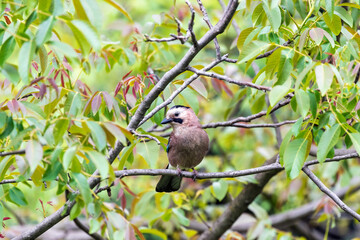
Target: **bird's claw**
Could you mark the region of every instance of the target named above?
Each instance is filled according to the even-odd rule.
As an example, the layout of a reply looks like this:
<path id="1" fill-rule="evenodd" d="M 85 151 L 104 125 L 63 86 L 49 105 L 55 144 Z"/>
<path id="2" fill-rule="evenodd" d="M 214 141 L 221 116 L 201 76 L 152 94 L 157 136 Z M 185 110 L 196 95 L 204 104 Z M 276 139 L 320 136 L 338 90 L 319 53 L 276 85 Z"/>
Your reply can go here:
<path id="1" fill-rule="evenodd" d="M 182 176 L 182 171 L 178 166 L 177 169 L 176 169 L 178 173 L 178 176 Z"/>
<path id="2" fill-rule="evenodd" d="M 195 182 L 195 181 L 197 177 L 198 172 L 193 168 L 192 167 L 193 173 L 193 177 L 192 178 L 194 182 Z"/>

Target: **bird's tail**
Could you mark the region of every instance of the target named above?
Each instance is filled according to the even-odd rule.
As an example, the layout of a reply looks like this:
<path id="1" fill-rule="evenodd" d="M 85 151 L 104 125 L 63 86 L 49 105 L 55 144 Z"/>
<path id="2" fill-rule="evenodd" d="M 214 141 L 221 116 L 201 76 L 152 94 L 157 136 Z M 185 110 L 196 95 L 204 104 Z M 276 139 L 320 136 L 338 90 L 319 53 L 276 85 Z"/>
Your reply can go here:
<path id="1" fill-rule="evenodd" d="M 157 184 L 156 189 L 157 192 L 171 192 L 179 190 L 181 186 L 182 177 L 180 176 L 175 176 L 163 175 Z M 169 168 L 169 164 L 166 168 L 167 169 Z"/>

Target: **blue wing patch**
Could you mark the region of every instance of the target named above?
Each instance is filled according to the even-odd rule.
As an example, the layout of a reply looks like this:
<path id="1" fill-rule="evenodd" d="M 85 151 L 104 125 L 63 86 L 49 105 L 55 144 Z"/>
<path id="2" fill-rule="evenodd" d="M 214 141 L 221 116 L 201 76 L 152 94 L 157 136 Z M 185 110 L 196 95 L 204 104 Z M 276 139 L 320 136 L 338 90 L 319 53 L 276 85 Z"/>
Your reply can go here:
<path id="1" fill-rule="evenodd" d="M 166 150 L 167 153 L 169 153 L 170 147 L 170 138 L 169 138 Z"/>

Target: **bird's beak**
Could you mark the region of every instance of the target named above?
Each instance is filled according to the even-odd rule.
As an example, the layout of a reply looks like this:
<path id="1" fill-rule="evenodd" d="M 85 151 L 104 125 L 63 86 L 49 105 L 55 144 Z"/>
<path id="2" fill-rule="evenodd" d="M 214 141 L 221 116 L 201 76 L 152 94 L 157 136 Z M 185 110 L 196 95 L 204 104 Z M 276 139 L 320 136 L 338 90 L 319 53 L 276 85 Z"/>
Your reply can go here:
<path id="1" fill-rule="evenodd" d="M 167 119 L 169 118 L 164 118 L 161 123 L 161 124 L 165 124 L 169 123 L 173 121 L 173 119 L 171 118 Z"/>

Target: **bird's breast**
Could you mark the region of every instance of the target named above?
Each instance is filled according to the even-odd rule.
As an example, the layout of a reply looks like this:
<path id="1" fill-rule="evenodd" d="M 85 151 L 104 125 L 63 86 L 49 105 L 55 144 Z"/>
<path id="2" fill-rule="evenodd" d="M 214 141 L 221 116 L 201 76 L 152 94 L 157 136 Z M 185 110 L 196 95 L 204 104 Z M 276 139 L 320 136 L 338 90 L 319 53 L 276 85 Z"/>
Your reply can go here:
<path id="1" fill-rule="evenodd" d="M 203 129 L 199 128 L 191 128 L 179 128 L 171 134 L 170 140 L 171 146 L 168 155 L 169 161 L 171 165 L 175 167 L 186 168 L 192 168 L 199 164 L 206 154 L 208 150 L 209 146 L 209 141 L 207 133 Z"/>

